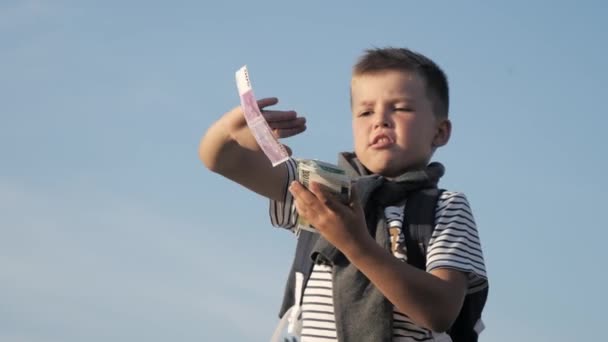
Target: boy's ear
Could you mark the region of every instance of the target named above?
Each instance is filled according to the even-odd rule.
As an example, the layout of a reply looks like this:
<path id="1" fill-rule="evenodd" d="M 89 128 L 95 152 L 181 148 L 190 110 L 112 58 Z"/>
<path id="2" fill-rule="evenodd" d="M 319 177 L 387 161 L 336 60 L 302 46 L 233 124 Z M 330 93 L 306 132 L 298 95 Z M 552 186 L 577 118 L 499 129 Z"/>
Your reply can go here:
<path id="1" fill-rule="evenodd" d="M 444 146 L 448 142 L 451 135 L 451 128 L 452 128 L 450 120 L 446 118 L 441 120 L 438 125 L 436 133 L 432 143 L 434 148 Z"/>

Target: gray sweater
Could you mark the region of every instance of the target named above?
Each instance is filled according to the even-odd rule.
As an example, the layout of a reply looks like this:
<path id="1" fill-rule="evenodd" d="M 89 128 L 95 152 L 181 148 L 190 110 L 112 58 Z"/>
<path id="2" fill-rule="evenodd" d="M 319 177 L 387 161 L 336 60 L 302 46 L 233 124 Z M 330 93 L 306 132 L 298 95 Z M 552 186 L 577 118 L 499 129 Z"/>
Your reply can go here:
<path id="1" fill-rule="evenodd" d="M 392 320 L 393 306 L 375 286 L 354 266 L 346 258 L 342 253 L 318 234 L 302 231 L 299 237 L 294 260 L 286 289 L 280 316 L 293 305 L 294 293 L 294 272 L 302 272 L 306 283 L 311 272 L 313 263 L 324 263 L 332 265 L 333 297 L 337 336 L 339 341 L 392 341 Z M 404 203 L 410 193 L 426 188 L 436 188 L 439 180 L 444 173 L 444 167 L 438 163 L 431 163 L 426 169 L 407 172 L 396 178 L 391 180 L 379 175 L 370 174 L 352 153 L 340 153 L 338 163 L 351 177 L 353 186 L 357 192 L 366 216 L 368 230 L 378 243 L 386 249 L 390 249 L 390 239 L 384 215 L 384 207 Z"/>

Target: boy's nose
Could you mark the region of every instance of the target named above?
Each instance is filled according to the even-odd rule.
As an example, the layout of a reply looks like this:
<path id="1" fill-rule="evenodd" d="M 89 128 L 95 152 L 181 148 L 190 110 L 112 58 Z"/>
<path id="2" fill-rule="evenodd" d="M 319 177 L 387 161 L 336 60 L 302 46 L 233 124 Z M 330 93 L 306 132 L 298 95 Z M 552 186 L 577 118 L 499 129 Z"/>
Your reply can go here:
<path id="1" fill-rule="evenodd" d="M 392 125 L 387 115 L 381 114 L 377 116 L 377 117 L 374 124 L 374 128 L 390 128 Z"/>
<path id="2" fill-rule="evenodd" d="M 389 122 L 387 121 L 380 121 L 376 123 L 374 127 L 377 128 L 389 128 L 391 127 Z"/>

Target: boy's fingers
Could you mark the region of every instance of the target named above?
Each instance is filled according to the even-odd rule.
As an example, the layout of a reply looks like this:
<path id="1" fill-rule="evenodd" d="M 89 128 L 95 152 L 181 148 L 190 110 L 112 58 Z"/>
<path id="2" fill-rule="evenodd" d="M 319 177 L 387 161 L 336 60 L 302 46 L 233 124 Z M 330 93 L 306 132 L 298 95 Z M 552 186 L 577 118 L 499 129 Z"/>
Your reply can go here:
<path id="1" fill-rule="evenodd" d="M 298 117 L 291 120 L 275 121 L 268 121 L 269 126 L 274 129 L 278 129 L 293 128 L 304 125 L 306 121 L 306 119 L 302 117 Z"/>
<path id="2" fill-rule="evenodd" d="M 274 97 L 269 97 L 271 98 L 264 98 L 257 101 L 258 106 L 261 110 L 262 109 L 265 107 L 274 105 L 278 103 L 279 102 L 278 98 Z"/>
<path id="3" fill-rule="evenodd" d="M 272 123 L 276 123 L 285 122 L 285 121 L 289 122 L 293 121 L 297 119 L 297 114 L 296 112 L 292 110 L 288 111 L 268 110 L 263 110 L 263 115 L 267 122 Z"/>
<path id="4" fill-rule="evenodd" d="M 286 151 L 289 156 L 292 156 L 293 152 L 291 148 L 288 146 L 284 144 L 282 144 Z"/>
<path id="5" fill-rule="evenodd" d="M 290 185 L 289 190 L 297 201 L 304 205 L 308 207 L 315 205 L 318 200 L 315 195 L 300 183 L 297 181 L 293 181 Z"/>
<path id="6" fill-rule="evenodd" d="M 316 195 L 319 196 L 329 197 L 327 196 L 329 195 L 331 190 L 326 186 L 315 182 L 311 182 L 310 185 L 310 191 Z"/>
<path id="7" fill-rule="evenodd" d="M 310 184 L 311 191 L 318 199 L 322 203 L 327 207 L 334 211 L 340 211 L 342 204 L 335 194 L 327 187 L 321 184 L 313 182 Z"/>
<path id="8" fill-rule="evenodd" d="M 306 191 L 306 188 L 298 181 L 292 181 L 289 186 L 289 191 L 295 196 L 299 196 L 304 192 Z"/>
<path id="9" fill-rule="evenodd" d="M 277 138 L 287 138 L 298 134 L 301 133 L 306 130 L 306 126 L 300 126 L 300 127 L 289 129 L 272 130 Z"/>

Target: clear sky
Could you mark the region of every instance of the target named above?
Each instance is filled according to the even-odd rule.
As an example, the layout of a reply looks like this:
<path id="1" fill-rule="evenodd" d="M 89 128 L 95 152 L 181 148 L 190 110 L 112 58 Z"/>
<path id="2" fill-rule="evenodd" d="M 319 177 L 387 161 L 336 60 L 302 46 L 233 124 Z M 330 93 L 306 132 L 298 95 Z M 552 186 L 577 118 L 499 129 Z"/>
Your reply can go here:
<path id="1" fill-rule="evenodd" d="M 297 1 L 133 1 L 0 0 L 0 342 L 212 341 L 267 341 L 273 329 L 295 242 L 294 236 L 270 226 L 266 200 L 206 170 L 197 158 L 198 143 L 205 130 L 226 111 L 239 103 L 233 72 L 247 63 L 257 97 L 279 96 L 277 108 L 294 109 L 309 119 L 306 134 L 286 140 L 298 157 L 335 161 L 337 152 L 352 149 L 348 95 L 350 67 L 366 47 L 407 46 L 431 57 L 447 71 L 451 87 L 452 140 L 434 157 L 447 167 L 442 187 L 467 193 L 480 231 L 491 286 L 483 341 L 592 341 L 605 334 L 608 279 L 605 271 L 607 227 L 602 213 L 608 190 L 606 128 L 608 3 L 601 1 Z"/>

